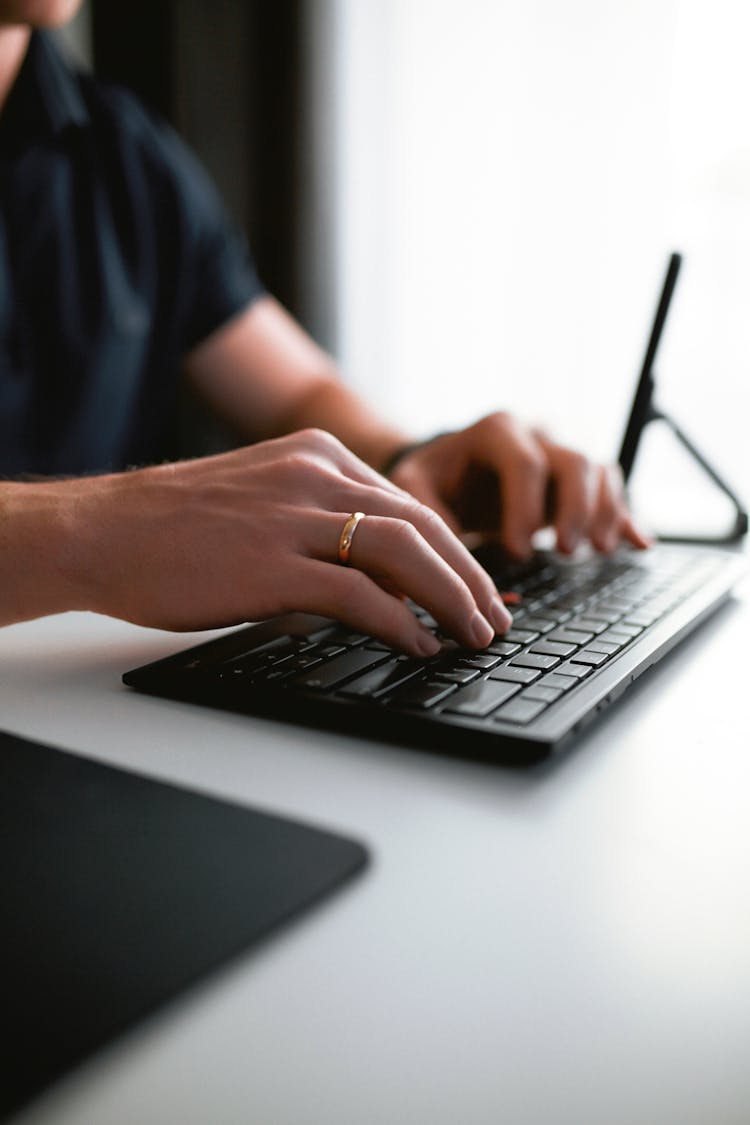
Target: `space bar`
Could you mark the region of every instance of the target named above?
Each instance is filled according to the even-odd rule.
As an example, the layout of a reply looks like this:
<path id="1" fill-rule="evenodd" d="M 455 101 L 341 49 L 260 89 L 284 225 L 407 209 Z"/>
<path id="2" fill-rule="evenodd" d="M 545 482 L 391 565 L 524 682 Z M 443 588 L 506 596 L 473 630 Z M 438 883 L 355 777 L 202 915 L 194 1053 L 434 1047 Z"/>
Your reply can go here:
<path id="1" fill-rule="evenodd" d="M 480 718 L 485 717 L 520 690 L 521 685 L 514 683 L 502 681 L 489 680 L 463 687 L 453 698 L 447 710 L 459 714 Z"/>
<path id="2" fill-rule="evenodd" d="M 389 658 L 389 653 L 358 648 L 346 652 L 317 667 L 311 669 L 292 680 L 295 685 L 321 691 L 330 690 L 368 669 L 377 666 Z"/>

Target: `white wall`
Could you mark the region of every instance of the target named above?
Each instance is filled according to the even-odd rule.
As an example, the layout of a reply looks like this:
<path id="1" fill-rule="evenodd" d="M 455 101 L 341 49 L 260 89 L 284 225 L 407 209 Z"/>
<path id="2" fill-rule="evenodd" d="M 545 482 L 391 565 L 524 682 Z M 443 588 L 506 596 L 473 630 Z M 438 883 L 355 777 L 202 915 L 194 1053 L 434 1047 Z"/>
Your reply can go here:
<path id="1" fill-rule="evenodd" d="M 687 257 L 659 366 L 661 399 L 739 484 L 750 482 L 746 443 L 750 335 L 750 10 L 739 0 L 525 0 L 311 0 L 311 24 L 315 32 L 315 190 L 311 195 L 310 246 L 318 267 L 311 271 L 312 309 L 350 378 L 389 415 L 419 434 L 459 424 L 497 406 L 507 407 L 606 458 L 614 455 L 652 307 L 670 249 L 681 249 Z"/>

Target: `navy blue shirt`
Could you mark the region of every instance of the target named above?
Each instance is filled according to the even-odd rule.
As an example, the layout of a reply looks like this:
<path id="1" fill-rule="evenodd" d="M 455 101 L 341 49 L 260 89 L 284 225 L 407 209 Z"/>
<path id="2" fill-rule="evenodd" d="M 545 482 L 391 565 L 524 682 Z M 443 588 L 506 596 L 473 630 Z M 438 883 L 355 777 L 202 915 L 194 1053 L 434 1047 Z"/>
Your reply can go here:
<path id="1" fill-rule="evenodd" d="M 71 71 L 48 35 L 36 32 L 0 119 L 0 474 L 74 474 L 122 468 L 168 457 L 182 356 L 262 292 L 245 244 L 233 228 L 212 184 L 193 156 L 167 126 L 153 119 L 131 95 Z"/>

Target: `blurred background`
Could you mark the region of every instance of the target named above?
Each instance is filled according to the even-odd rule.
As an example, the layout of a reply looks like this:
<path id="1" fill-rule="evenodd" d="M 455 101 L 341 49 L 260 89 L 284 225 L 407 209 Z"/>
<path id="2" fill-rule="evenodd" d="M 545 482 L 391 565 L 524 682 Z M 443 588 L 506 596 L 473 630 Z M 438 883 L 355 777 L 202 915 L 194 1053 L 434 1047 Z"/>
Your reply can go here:
<path id="1" fill-rule="evenodd" d="M 265 283 L 339 359 L 345 376 L 388 416 L 418 436 L 460 425 L 496 407 L 507 408 L 601 458 L 616 456 L 654 304 L 671 249 L 682 251 L 685 261 L 657 368 L 659 400 L 746 497 L 750 490 L 748 438 L 750 348 L 750 8 L 739 0 L 525 0 L 162 0 L 89 0 L 67 38 L 79 58 L 103 77 L 131 86 L 188 139 L 215 177 L 237 221 L 248 234 Z M 726 524 L 729 511 L 670 439 L 653 426 L 637 462 L 633 492 L 653 525 Z"/>

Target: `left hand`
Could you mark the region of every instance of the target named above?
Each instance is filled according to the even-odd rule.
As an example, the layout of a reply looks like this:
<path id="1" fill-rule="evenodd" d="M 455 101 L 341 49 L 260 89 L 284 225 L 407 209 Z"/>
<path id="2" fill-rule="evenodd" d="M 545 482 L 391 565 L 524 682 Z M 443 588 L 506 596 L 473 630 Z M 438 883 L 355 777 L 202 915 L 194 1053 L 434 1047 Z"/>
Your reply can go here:
<path id="1" fill-rule="evenodd" d="M 438 512 L 458 535 L 474 531 L 498 540 L 511 555 L 522 560 L 533 552 L 532 537 L 541 527 L 554 526 L 557 548 L 567 555 L 586 539 L 600 552 L 611 553 L 623 540 L 641 549 L 650 542 L 636 527 L 627 509 L 620 466 L 593 464 L 582 454 L 557 444 L 538 431 L 527 428 L 506 412 L 491 414 L 464 430 L 442 436 L 402 457 L 391 474 L 392 481 Z"/>

